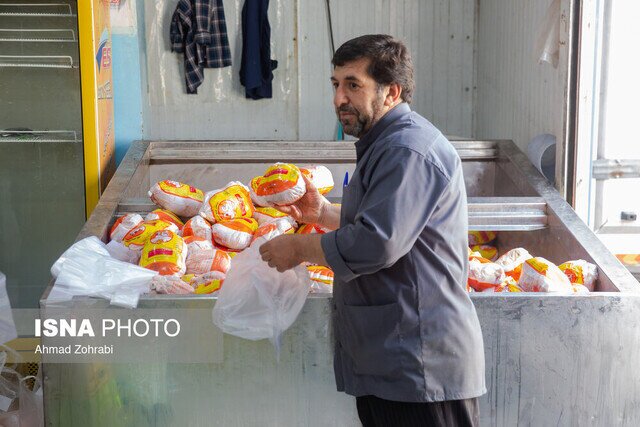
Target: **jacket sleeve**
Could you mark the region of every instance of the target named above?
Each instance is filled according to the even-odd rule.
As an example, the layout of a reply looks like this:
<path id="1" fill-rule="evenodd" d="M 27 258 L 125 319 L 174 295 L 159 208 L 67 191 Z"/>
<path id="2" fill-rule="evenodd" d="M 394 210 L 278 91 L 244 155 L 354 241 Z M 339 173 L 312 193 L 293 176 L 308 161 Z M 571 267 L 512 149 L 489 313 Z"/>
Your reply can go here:
<path id="1" fill-rule="evenodd" d="M 212 41 L 211 33 L 210 32 L 211 18 L 214 8 L 211 3 L 215 0 L 195 0 L 194 4 L 195 6 L 194 16 L 195 20 L 195 24 L 194 41 L 200 45 L 210 45 Z"/>
<path id="2" fill-rule="evenodd" d="M 171 51 L 179 53 L 184 53 L 185 31 L 184 27 L 185 25 L 184 19 L 185 19 L 184 11 L 181 9 L 182 3 L 181 1 L 177 7 L 173 14 L 170 26 L 170 31 Z"/>
<path id="3" fill-rule="evenodd" d="M 439 200 L 449 183 L 449 178 L 434 164 L 419 153 L 404 147 L 391 147 L 377 162 L 353 223 L 326 234 L 321 239 L 322 248 L 328 263 L 336 275 L 346 282 L 364 274 L 370 274 L 392 265 L 400 258 L 408 253 L 425 227 Z"/>

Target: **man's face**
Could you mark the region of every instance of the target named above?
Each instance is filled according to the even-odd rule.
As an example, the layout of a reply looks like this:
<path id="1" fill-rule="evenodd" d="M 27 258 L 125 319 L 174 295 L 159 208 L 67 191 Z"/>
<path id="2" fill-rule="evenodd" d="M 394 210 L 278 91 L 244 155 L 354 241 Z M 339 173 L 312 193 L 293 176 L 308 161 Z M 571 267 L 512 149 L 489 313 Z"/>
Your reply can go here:
<path id="1" fill-rule="evenodd" d="M 385 104 L 385 98 L 388 92 L 388 88 L 378 86 L 374 79 L 368 74 L 367 70 L 370 61 L 365 57 L 334 68 L 331 79 L 334 87 L 334 104 L 338 118 L 342 125 L 345 133 L 359 138 L 369 131 L 372 127 L 389 109 Z"/>

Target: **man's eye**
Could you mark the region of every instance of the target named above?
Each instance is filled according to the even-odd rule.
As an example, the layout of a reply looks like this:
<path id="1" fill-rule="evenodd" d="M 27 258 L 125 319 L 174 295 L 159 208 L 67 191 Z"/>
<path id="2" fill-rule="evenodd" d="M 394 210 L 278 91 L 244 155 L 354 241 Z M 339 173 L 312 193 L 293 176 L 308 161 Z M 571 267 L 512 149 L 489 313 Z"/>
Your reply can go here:
<path id="1" fill-rule="evenodd" d="M 354 90 L 358 88 L 358 85 L 355 83 L 350 83 L 349 86 L 351 89 L 355 89 Z"/>
<path id="2" fill-rule="evenodd" d="M 332 85 L 334 89 L 337 89 L 338 85 L 338 84 L 337 82 L 333 82 Z"/>

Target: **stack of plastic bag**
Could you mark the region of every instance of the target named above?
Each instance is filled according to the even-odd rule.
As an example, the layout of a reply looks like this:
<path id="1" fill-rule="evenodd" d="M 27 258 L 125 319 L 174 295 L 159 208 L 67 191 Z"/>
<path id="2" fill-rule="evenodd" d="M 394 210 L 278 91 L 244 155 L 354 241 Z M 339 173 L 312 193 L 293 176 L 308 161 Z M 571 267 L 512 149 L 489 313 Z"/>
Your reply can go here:
<path id="1" fill-rule="evenodd" d="M 91 236 L 75 243 L 55 262 L 51 269 L 51 273 L 56 280 L 53 288 L 48 298 L 51 301 L 66 301 L 71 299 L 75 296 L 94 296 L 109 299 L 112 305 L 133 308 L 137 306 L 140 295 L 149 292 L 151 280 L 157 273 L 151 270 L 112 258 L 107 250 L 106 245 L 95 236 Z"/>

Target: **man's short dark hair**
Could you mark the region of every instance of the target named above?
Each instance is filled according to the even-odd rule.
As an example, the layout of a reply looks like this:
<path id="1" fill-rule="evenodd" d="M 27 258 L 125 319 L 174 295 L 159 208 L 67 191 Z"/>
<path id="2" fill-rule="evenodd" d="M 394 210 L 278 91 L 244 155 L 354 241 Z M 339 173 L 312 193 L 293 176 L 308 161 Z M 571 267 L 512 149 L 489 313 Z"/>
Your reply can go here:
<path id="1" fill-rule="evenodd" d="M 334 66 L 342 66 L 349 62 L 364 58 L 370 59 L 368 74 L 380 85 L 389 85 L 396 82 L 402 89 L 401 97 L 404 102 L 411 103 L 414 88 L 413 66 L 410 54 L 405 44 L 389 35 L 374 34 L 361 36 L 345 42 L 335 53 L 332 60 Z"/>

